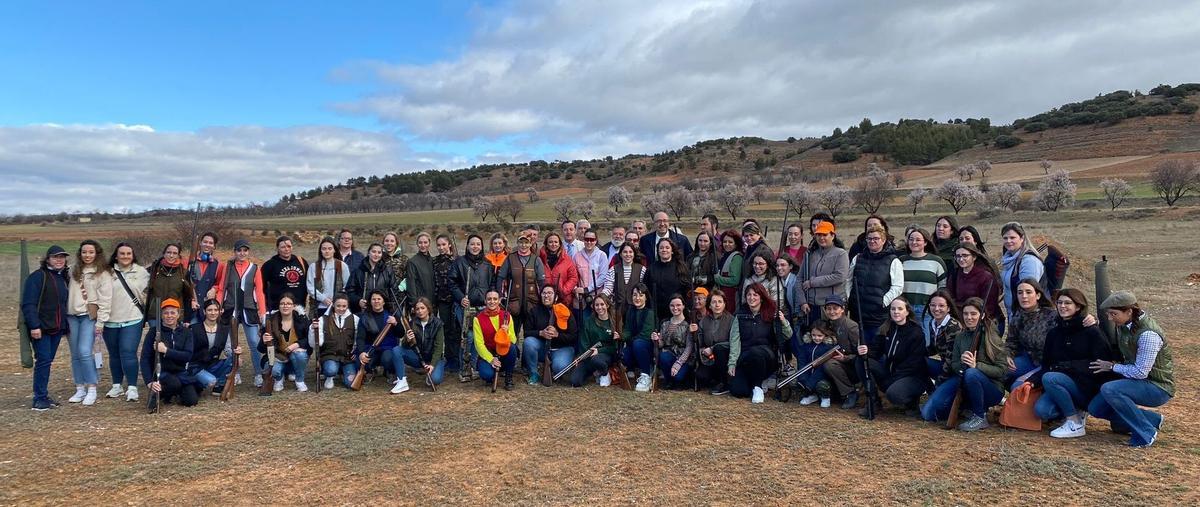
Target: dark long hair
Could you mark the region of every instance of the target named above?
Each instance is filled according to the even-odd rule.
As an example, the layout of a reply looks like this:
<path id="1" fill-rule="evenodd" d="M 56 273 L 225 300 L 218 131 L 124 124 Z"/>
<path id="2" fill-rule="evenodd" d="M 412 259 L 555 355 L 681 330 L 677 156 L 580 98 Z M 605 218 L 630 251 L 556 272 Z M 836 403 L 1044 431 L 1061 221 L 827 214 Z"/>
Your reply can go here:
<path id="1" fill-rule="evenodd" d="M 95 276 L 108 271 L 109 267 L 103 256 L 103 249 L 99 243 L 91 239 L 87 239 L 81 242 L 77 251 L 75 268 L 71 275 L 76 282 L 82 282 L 83 271 L 84 263 L 82 259 L 82 250 L 84 246 L 91 245 L 95 250 L 96 254 L 92 264 L 96 267 Z"/>
<path id="2" fill-rule="evenodd" d="M 776 317 L 777 307 L 774 301 L 770 298 L 768 290 L 760 283 L 756 282 L 746 287 L 743 291 L 743 297 L 751 291 L 759 295 L 761 302 L 759 314 L 767 323 L 773 323 Z"/>

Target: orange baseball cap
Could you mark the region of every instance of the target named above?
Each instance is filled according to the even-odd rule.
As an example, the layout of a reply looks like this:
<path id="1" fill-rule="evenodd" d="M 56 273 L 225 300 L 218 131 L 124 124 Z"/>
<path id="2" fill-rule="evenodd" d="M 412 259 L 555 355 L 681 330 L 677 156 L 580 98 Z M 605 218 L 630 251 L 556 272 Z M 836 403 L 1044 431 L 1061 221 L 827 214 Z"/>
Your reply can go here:
<path id="1" fill-rule="evenodd" d="M 835 233 L 835 227 L 833 223 L 826 221 L 821 221 L 814 230 L 814 234 L 831 234 Z"/>

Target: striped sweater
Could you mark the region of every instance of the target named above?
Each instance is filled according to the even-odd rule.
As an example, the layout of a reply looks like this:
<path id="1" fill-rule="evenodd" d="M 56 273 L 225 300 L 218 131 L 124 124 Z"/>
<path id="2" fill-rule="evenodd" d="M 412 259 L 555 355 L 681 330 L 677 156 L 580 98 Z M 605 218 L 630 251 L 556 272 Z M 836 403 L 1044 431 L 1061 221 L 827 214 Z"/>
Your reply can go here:
<path id="1" fill-rule="evenodd" d="M 908 254 L 900 257 L 904 271 L 904 281 L 903 296 L 913 305 L 926 305 L 930 297 L 940 288 L 946 288 L 947 271 L 944 261 L 936 255 L 928 254 L 918 258 Z"/>

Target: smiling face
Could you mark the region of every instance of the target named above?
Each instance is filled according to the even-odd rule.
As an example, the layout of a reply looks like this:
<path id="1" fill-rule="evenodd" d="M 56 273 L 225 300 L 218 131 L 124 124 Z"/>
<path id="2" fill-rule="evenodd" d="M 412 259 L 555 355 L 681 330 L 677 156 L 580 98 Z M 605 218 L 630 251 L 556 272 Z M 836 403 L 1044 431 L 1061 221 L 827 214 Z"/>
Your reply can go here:
<path id="1" fill-rule="evenodd" d="M 209 324 L 216 323 L 221 314 L 221 309 L 220 305 L 215 304 L 211 304 L 206 306 L 204 310 L 205 319 Z"/>
<path id="2" fill-rule="evenodd" d="M 670 227 L 669 216 L 664 212 L 658 212 L 653 216 L 656 230 L 660 236 L 668 233 Z"/>
<path id="3" fill-rule="evenodd" d="M 545 245 L 548 251 L 553 253 L 558 251 L 561 247 L 561 242 L 557 235 L 552 235 L 547 237 L 545 241 Z"/>
<path id="4" fill-rule="evenodd" d="M 596 297 L 592 305 L 594 311 L 598 318 L 605 321 L 608 317 L 608 304 L 604 298 L 600 297 Z"/>
<path id="5" fill-rule="evenodd" d="M 828 320 L 835 321 L 839 319 L 844 315 L 845 309 L 841 305 L 835 304 L 826 304 L 823 308 L 824 317 Z"/>
<path id="6" fill-rule="evenodd" d="M 128 267 L 133 263 L 134 253 L 132 247 L 126 245 L 118 248 L 116 252 L 116 256 L 118 263 L 121 267 Z"/>
<path id="7" fill-rule="evenodd" d="M 491 251 L 495 253 L 499 253 L 503 252 L 505 248 L 505 244 L 503 239 L 499 238 L 496 238 L 491 241 Z"/>
<path id="8" fill-rule="evenodd" d="M 623 264 L 628 265 L 633 264 L 635 257 L 635 252 L 631 244 L 626 244 L 621 247 L 620 253 L 620 257 Z"/>
<path id="9" fill-rule="evenodd" d="M 383 254 L 383 250 L 381 246 L 375 245 L 369 249 L 368 255 L 371 262 L 374 263 L 378 263 L 382 258 Z"/>
<path id="10" fill-rule="evenodd" d="M 776 267 L 776 274 L 781 278 L 786 278 L 791 272 L 792 267 L 791 263 L 786 260 L 781 258 L 775 261 Z"/>
<path id="11" fill-rule="evenodd" d="M 923 235 L 917 231 L 912 231 L 908 236 L 908 242 L 909 251 L 916 255 L 925 253 L 926 242 Z"/>
<path id="12" fill-rule="evenodd" d="M 422 234 L 417 239 L 417 245 L 419 253 L 428 253 L 430 245 L 430 236 Z"/>
<path id="13" fill-rule="evenodd" d="M 671 245 L 668 241 L 664 240 L 658 243 L 657 249 L 658 255 L 660 260 L 664 262 L 670 262 L 672 259 L 672 249 Z"/>
<path id="14" fill-rule="evenodd" d="M 908 318 L 908 309 L 906 304 L 903 300 L 895 299 L 889 306 L 889 315 L 892 321 L 898 325 L 902 325 L 906 323 Z"/>
<path id="15" fill-rule="evenodd" d="M 377 313 L 384 311 L 384 297 L 380 294 L 374 294 L 370 296 L 369 303 L 373 312 Z"/>
<path id="16" fill-rule="evenodd" d="M 174 328 L 178 322 L 179 316 L 179 310 L 177 307 L 171 306 L 161 310 L 162 323 L 169 328 Z"/>
<path id="17" fill-rule="evenodd" d="M 208 235 L 204 235 L 200 241 L 200 249 L 202 252 L 211 254 L 215 248 L 215 241 L 212 236 Z"/>
<path id="18" fill-rule="evenodd" d="M 555 304 L 556 300 L 556 294 L 554 289 L 550 286 L 545 286 L 542 290 L 540 294 L 542 304 L 549 307 Z"/>
<path id="19" fill-rule="evenodd" d="M 1060 295 L 1055 302 L 1058 315 L 1064 319 L 1068 319 L 1075 316 L 1078 312 L 1079 308 L 1072 299 L 1064 295 Z"/>
<path id="20" fill-rule="evenodd" d="M 803 232 L 801 226 L 792 226 L 787 229 L 787 242 L 789 246 L 796 247 L 800 246 L 803 241 Z"/>
<path id="21" fill-rule="evenodd" d="M 96 261 L 97 254 L 95 246 L 88 244 L 80 246 L 79 255 L 81 260 L 85 265 L 89 265 Z"/>
<path id="22" fill-rule="evenodd" d="M 389 233 L 384 236 L 382 243 L 386 251 L 390 252 L 394 252 L 398 244 L 397 235 Z"/>
<path id="23" fill-rule="evenodd" d="M 1009 252 L 1015 252 L 1021 249 L 1024 245 L 1024 240 L 1015 230 L 1007 230 L 1002 236 L 1004 249 Z"/>
<path id="24" fill-rule="evenodd" d="M 974 329 L 978 327 L 982 316 L 978 308 L 969 305 L 964 307 L 962 311 L 963 325 L 969 329 Z"/>
<path id="25" fill-rule="evenodd" d="M 727 236 L 723 236 L 721 243 L 722 247 L 725 252 L 731 252 L 735 251 L 736 247 L 736 242 L 731 236 L 725 235 Z"/>
<path id="26" fill-rule="evenodd" d="M 344 298 L 340 298 L 334 301 L 333 306 L 334 312 L 338 315 L 344 315 L 348 312 L 349 306 L 348 300 Z"/>
<path id="27" fill-rule="evenodd" d="M 672 298 L 669 304 L 669 309 L 671 316 L 678 317 L 683 315 L 684 308 L 684 304 L 682 298 Z"/>
<path id="28" fill-rule="evenodd" d="M 634 307 L 640 309 L 644 308 L 646 304 L 647 297 L 645 293 L 637 289 L 634 289 L 631 294 L 631 301 Z"/>
<path id="29" fill-rule="evenodd" d="M 929 300 L 927 307 L 931 316 L 936 320 L 939 321 L 949 314 L 949 307 L 947 302 L 943 297 L 935 296 Z"/>
<path id="30" fill-rule="evenodd" d="M 495 291 L 489 291 L 485 296 L 485 305 L 488 310 L 494 311 L 498 309 L 500 305 L 500 298 L 499 294 Z"/>
<path id="31" fill-rule="evenodd" d="M 562 224 L 561 230 L 566 241 L 573 241 L 575 238 L 576 228 L 576 224 L 569 222 L 567 222 Z"/>
<path id="32" fill-rule="evenodd" d="M 965 271 L 970 271 L 973 267 L 976 260 L 975 256 L 971 251 L 963 248 L 956 249 L 954 257 L 957 264 Z"/>
<path id="33" fill-rule="evenodd" d="M 468 240 L 467 247 L 467 251 L 473 255 L 479 255 L 482 251 L 482 239 L 477 237 L 472 237 Z"/>
<path id="34" fill-rule="evenodd" d="M 755 276 L 765 276 L 768 268 L 767 260 L 760 256 L 756 256 L 752 262 L 752 266 Z"/>
<path id="35" fill-rule="evenodd" d="M 755 291 L 751 290 L 747 290 L 744 297 L 748 308 L 753 312 L 757 313 L 761 309 L 762 301 L 761 296 Z"/>
<path id="36" fill-rule="evenodd" d="M 941 218 L 937 220 L 935 227 L 935 234 L 938 240 L 945 240 L 950 238 L 953 233 L 953 230 L 948 220 Z"/>
<path id="37" fill-rule="evenodd" d="M 250 256 L 250 249 L 247 247 L 243 247 L 235 250 L 235 256 L 238 261 L 248 261 Z"/>

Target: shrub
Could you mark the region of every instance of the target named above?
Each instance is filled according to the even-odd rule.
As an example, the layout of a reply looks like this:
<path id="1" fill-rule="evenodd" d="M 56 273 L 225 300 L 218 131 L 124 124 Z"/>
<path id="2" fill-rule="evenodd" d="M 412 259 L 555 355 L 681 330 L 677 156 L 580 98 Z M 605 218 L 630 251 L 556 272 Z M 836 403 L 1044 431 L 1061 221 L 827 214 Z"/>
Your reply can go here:
<path id="1" fill-rule="evenodd" d="M 1023 142 L 1018 136 L 1007 135 L 996 136 L 994 143 L 997 148 L 1004 149 L 1015 147 Z"/>

